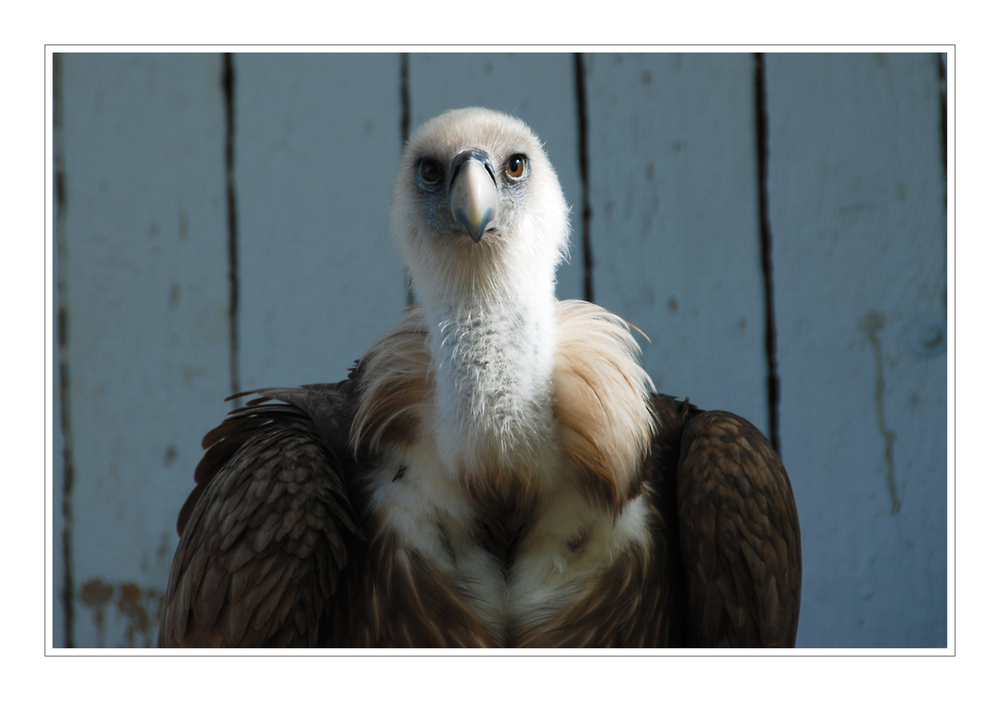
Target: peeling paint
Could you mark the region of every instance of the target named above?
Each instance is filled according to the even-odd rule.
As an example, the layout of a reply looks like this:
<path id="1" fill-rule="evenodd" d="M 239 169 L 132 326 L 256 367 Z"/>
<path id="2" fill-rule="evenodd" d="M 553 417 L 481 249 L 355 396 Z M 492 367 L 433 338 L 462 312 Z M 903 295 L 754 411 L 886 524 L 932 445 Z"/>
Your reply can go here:
<path id="1" fill-rule="evenodd" d="M 165 593 L 155 588 L 143 588 L 133 582 L 109 583 L 100 578 L 93 578 L 82 584 L 78 593 L 78 598 L 82 605 L 91 610 L 96 633 L 96 647 L 104 648 L 109 646 L 108 638 L 109 630 L 107 611 L 108 606 L 113 604 L 116 622 L 124 621 L 123 638 L 111 645 L 127 647 L 154 647 L 156 628 Z"/>
<path id="2" fill-rule="evenodd" d="M 112 599 L 114 592 L 114 586 L 109 584 L 98 578 L 89 580 L 81 585 L 79 593 L 79 599 L 83 606 L 91 610 L 95 628 L 97 632 L 97 647 L 106 647 L 105 635 L 106 637 L 104 607 Z"/>
<path id="3" fill-rule="evenodd" d="M 885 316 L 882 312 L 870 311 L 864 318 L 861 325 L 873 347 L 875 353 L 876 371 L 875 402 L 880 432 L 885 442 L 886 478 L 891 503 L 890 514 L 894 515 L 899 513 L 901 504 L 896 485 L 893 446 L 897 438 L 896 434 L 887 427 L 884 398 L 885 386 L 885 377 L 881 341 L 877 333 L 885 328 Z"/>
<path id="4" fill-rule="evenodd" d="M 151 626 L 158 617 L 159 602 L 163 596 L 151 588 L 144 591 L 136 584 L 128 582 L 120 584 L 116 608 L 125 618 L 127 622 L 125 637 L 128 647 L 137 647 L 136 640 L 137 634 L 141 635 L 143 640 L 142 647 L 152 647 Z M 155 605 L 151 616 L 150 612 L 151 604 Z"/>

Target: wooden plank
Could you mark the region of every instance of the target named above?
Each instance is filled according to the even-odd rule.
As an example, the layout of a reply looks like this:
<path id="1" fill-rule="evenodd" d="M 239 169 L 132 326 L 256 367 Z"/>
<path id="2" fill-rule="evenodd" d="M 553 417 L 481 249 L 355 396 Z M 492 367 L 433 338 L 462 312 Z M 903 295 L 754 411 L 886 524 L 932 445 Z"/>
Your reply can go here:
<path id="1" fill-rule="evenodd" d="M 448 109 L 479 106 L 506 112 L 524 120 L 540 138 L 559 177 L 564 195 L 571 207 L 572 236 L 569 261 L 563 264 L 557 272 L 557 295 L 561 298 L 582 298 L 584 269 L 581 242 L 582 212 L 582 183 L 580 178 L 574 60 L 570 54 L 416 54 L 409 55 L 412 129 Z"/>
<path id="2" fill-rule="evenodd" d="M 401 148 L 399 58 L 395 54 L 240 54 L 235 57 L 236 127 L 235 175 L 237 190 L 240 302 L 240 380 L 242 389 L 338 381 L 377 338 L 397 321 L 407 300 L 401 262 L 387 234 L 390 191 Z"/>
<path id="3" fill-rule="evenodd" d="M 689 398 L 700 407 L 734 411 L 767 430 L 766 365 L 763 336 L 765 315 L 757 220 L 752 58 L 747 55 L 598 54 L 588 57 L 587 69 L 595 301 L 628 319 L 650 337 L 644 345 L 644 362 L 660 392 Z"/>
<path id="4" fill-rule="evenodd" d="M 74 479 L 72 487 L 72 561 L 76 586 L 75 645 L 80 646 L 141 646 L 155 643 L 157 608 L 177 540 L 175 525 L 178 508 L 192 487 L 192 469 L 201 457 L 200 439 L 219 417 L 219 399 L 228 389 L 228 296 L 226 282 L 225 183 L 222 155 L 223 121 L 219 56 L 68 54 L 61 63 L 62 135 L 65 194 L 61 219 L 66 248 L 59 262 L 66 285 L 69 393 Z"/>
<path id="5" fill-rule="evenodd" d="M 53 186 L 53 240 L 48 244 L 52 246 L 52 288 L 50 292 L 52 303 L 52 365 L 50 369 L 52 380 L 52 473 L 47 478 L 52 486 L 52 499 L 50 505 L 52 520 L 49 545 L 52 553 L 51 574 L 52 616 L 46 618 L 51 634 L 52 647 L 65 647 L 67 638 L 72 636 L 72 631 L 67 632 L 67 619 L 71 614 L 72 606 L 65 605 L 64 600 L 67 589 L 73 590 L 72 584 L 67 584 L 67 574 L 72 575 L 72 569 L 66 566 L 68 525 L 65 513 L 67 478 L 72 482 L 71 467 L 66 468 L 66 442 L 61 394 L 64 375 L 68 378 L 68 369 L 62 366 L 60 360 L 64 354 L 61 345 L 64 333 L 60 328 L 60 309 L 64 299 L 61 293 L 64 272 L 61 267 L 60 249 L 65 246 L 65 223 L 59 216 L 65 209 L 60 206 L 58 189 L 55 184 L 62 169 L 63 150 L 61 140 L 62 130 L 58 123 L 59 117 L 54 105 L 53 114 L 54 181 Z M 53 57 L 53 94 L 58 97 L 61 83 L 59 57 Z"/>
<path id="6" fill-rule="evenodd" d="M 937 56 L 927 55 L 773 55 L 766 56 L 767 99 L 770 128 L 770 197 L 773 234 L 783 450 L 799 504 L 804 552 L 804 590 L 799 639 L 802 646 L 946 646 L 946 237 Z"/>

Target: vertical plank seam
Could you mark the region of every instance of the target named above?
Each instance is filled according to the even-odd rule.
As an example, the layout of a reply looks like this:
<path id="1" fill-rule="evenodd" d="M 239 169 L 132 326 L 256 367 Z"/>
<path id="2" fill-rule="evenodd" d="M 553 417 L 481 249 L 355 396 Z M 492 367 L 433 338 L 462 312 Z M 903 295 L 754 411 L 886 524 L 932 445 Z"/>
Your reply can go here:
<path id="1" fill-rule="evenodd" d="M 779 419 L 780 399 L 780 380 L 777 368 L 776 327 L 774 294 L 771 223 L 769 217 L 768 162 L 769 157 L 767 99 L 766 92 L 766 70 L 764 54 L 758 53 L 754 55 L 754 90 L 757 168 L 758 212 L 761 264 L 765 296 L 765 347 L 767 363 L 767 391 L 769 432 L 770 440 L 776 452 L 780 455 Z"/>
<path id="2" fill-rule="evenodd" d="M 409 136 L 411 120 L 411 106 L 409 76 L 409 53 L 401 53 L 400 68 L 401 129 L 401 148 L 405 148 Z M 412 281 L 409 271 L 404 269 L 406 298 L 406 307 L 413 306 L 415 302 Z"/>
<path id="3" fill-rule="evenodd" d="M 942 169 L 944 180 L 944 197 L 945 211 L 947 215 L 948 195 L 947 181 L 948 177 L 948 102 L 946 53 L 939 53 L 937 62 L 938 69 L 940 112 L 940 130 Z"/>
<path id="4" fill-rule="evenodd" d="M 239 370 L 239 287 L 238 230 L 237 201 L 235 189 L 234 156 L 235 122 L 235 76 L 232 53 L 225 53 L 223 56 L 222 79 L 225 119 L 225 159 L 227 215 L 227 232 L 229 299 L 230 345 L 230 376 L 231 384 L 230 393 L 234 395 L 240 393 Z M 234 399 L 234 408 L 242 404 L 242 400 Z"/>
<path id="5" fill-rule="evenodd" d="M 589 302 L 594 302 L 591 235 L 591 225 L 592 211 L 590 201 L 589 174 L 589 129 L 586 90 L 586 71 L 584 55 L 577 52 L 574 56 L 574 67 L 577 108 L 578 146 L 583 205 L 582 220 L 582 233 L 581 237 L 584 267 L 584 299 Z"/>
<path id="6" fill-rule="evenodd" d="M 61 601 L 64 613 L 64 645 L 69 648 L 75 647 L 74 633 L 75 615 L 72 526 L 73 522 L 72 499 L 75 473 L 70 411 L 70 386 L 68 324 L 69 308 L 67 300 L 66 259 L 66 203 L 63 132 L 62 60 L 60 54 L 53 54 L 53 129 L 55 144 L 54 165 L 56 220 L 56 284 L 58 293 L 57 328 L 60 411 L 59 421 L 63 439 L 63 485 L 61 497 L 61 509 L 63 517 L 62 546 L 63 575 Z"/>

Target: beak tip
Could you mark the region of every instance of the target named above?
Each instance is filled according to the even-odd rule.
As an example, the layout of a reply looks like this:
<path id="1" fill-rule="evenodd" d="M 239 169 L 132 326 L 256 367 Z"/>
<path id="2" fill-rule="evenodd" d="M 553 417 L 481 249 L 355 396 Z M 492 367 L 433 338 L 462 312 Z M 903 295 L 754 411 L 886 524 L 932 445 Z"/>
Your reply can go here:
<path id="1" fill-rule="evenodd" d="M 465 212 L 460 210 L 457 218 L 463 227 L 475 243 L 479 243 L 493 218 L 493 211 L 491 207 L 484 212 L 478 222 L 474 223 L 469 219 Z"/>
<path id="2" fill-rule="evenodd" d="M 499 204 L 497 187 L 485 165 L 477 160 L 469 158 L 461 167 L 453 183 L 450 201 L 452 218 L 463 227 L 475 243 L 479 243 L 490 224 L 495 220 Z"/>

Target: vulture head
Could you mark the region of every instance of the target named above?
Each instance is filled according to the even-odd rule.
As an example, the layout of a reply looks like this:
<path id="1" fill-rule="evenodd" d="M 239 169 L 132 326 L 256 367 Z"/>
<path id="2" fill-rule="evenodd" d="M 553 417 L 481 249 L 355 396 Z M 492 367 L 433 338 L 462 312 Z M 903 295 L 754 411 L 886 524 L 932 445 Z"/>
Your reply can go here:
<path id="1" fill-rule="evenodd" d="M 453 305 L 471 301 L 499 301 L 515 289 L 537 298 L 554 298 L 554 270 L 566 253 L 569 234 L 568 209 L 555 172 L 534 132 L 519 119 L 481 107 L 448 111 L 424 124 L 408 141 L 395 180 L 389 227 L 411 272 L 417 296 L 427 305 Z"/>

